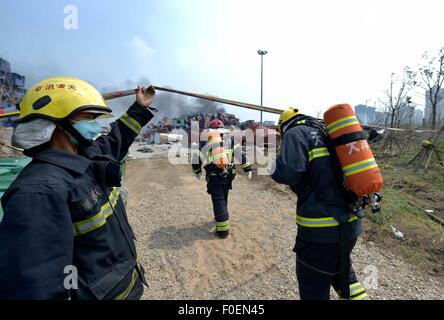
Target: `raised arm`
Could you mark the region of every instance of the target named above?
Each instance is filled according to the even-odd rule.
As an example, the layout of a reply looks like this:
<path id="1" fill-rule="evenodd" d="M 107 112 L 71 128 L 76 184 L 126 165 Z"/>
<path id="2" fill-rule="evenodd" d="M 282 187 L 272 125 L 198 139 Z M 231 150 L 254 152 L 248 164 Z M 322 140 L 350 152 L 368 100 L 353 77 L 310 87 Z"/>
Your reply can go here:
<path id="1" fill-rule="evenodd" d="M 121 116 L 118 120 L 111 125 L 111 130 L 109 134 L 100 137 L 96 140 L 91 148 L 95 154 L 111 156 L 117 161 L 120 162 L 125 157 L 128 152 L 129 148 L 141 130 L 154 116 L 152 112 L 148 108 L 152 102 L 156 91 L 151 87 L 147 88 L 147 89 L 139 87 L 136 93 L 136 100 L 126 113 Z"/>

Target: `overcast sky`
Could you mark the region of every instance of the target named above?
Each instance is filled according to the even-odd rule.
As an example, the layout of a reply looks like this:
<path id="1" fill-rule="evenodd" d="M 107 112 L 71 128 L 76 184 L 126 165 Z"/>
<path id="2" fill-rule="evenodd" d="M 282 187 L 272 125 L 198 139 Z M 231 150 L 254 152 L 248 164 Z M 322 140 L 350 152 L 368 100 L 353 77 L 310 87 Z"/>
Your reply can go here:
<path id="1" fill-rule="evenodd" d="M 100 91 L 107 87 L 125 88 L 145 77 L 158 86 L 166 85 L 182 90 L 207 93 L 225 98 L 260 104 L 260 58 L 257 49 L 267 50 L 268 54 L 264 57 L 264 105 L 285 109 L 290 106 L 298 106 L 304 113 L 316 115 L 335 103 L 347 102 L 353 105 L 364 103 L 375 104 L 388 86 L 392 72 L 399 73 L 406 64 L 415 68 L 424 50 L 434 54 L 444 45 L 444 31 L 443 24 L 444 0 L 393 1 L 358 1 L 325 1 L 165 0 L 90 1 L 84 0 L 41 0 L 37 1 L 17 0 L 12 1 L 0 0 L 0 55 L 10 61 L 14 71 L 27 76 L 27 88 L 44 77 L 60 75 L 76 76 L 93 83 Z M 78 10 L 78 29 L 68 31 L 64 27 L 66 5 L 75 5 Z M 259 112 L 228 106 L 228 111 L 236 113 L 242 120 L 253 119 L 259 120 Z M 423 95 L 419 89 L 413 95 L 415 101 L 424 106 Z M 276 120 L 277 116 L 266 114 L 264 120 Z"/>

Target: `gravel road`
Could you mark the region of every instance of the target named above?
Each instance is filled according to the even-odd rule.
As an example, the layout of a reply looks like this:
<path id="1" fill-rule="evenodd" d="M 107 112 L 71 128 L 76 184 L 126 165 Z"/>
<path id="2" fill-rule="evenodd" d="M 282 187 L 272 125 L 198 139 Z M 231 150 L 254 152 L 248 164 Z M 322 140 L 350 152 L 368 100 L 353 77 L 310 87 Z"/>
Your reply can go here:
<path id="1" fill-rule="evenodd" d="M 295 257 L 292 249 L 296 233 L 294 220 L 295 196 L 283 186 L 277 185 L 268 177 L 255 177 L 252 182 L 247 181 L 246 176 L 238 173 L 229 196 L 229 209 L 231 221 L 231 235 L 222 241 L 214 236 L 212 207 L 204 179 L 199 180 L 194 177 L 189 165 L 171 165 L 166 158 L 155 157 L 128 161 L 126 182 L 129 192 L 127 211 L 137 237 L 139 259 L 145 267 L 150 288 L 145 289 L 143 299 L 299 299 L 295 274 Z M 418 269 L 373 243 L 360 240 L 353 253 L 354 266 L 361 281 L 365 283 L 371 299 L 444 299 L 444 286 L 440 280 Z M 332 291 L 332 299 L 337 299 L 336 294 Z"/>

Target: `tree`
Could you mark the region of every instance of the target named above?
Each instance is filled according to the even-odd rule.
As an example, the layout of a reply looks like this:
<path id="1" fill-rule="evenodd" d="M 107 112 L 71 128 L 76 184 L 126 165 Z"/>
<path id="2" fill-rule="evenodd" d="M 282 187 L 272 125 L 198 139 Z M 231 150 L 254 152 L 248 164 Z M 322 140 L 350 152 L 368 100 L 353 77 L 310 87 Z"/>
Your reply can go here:
<path id="1" fill-rule="evenodd" d="M 426 119 L 431 121 L 431 128 L 436 130 L 437 124 L 437 110 L 441 100 L 444 98 L 441 90 L 444 80 L 444 47 L 439 50 L 438 57 L 434 57 L 430 58 L 426 51 L 422 57 L 422 62 L 419 68 L 418 74 L 420 75 L 420 86 L 425 89 L 427 93 L 425 98 L 430 102 L 431 112 L 431 119 Z"/>
<path id="2" fill-rule="evenodd" d="M 401 76 L 399 77 L 395 77 L 395 73 L 391 73 L 390 83 L 390 87 L 384 91 L 385 95 L 384 99 L 380 102 L 385 106 L 385 110 L 387 117 L 385 120 L 385 125 L 387 126 L 389 120 L 390 122 L 390 127 L 395 127 L 400 125 L 401 115 L 402 109 L 410 102 L 410 98 L 408 94 L 412 86 L 416 85 L 415 74 L 409 67 L 405 67 Z"/>

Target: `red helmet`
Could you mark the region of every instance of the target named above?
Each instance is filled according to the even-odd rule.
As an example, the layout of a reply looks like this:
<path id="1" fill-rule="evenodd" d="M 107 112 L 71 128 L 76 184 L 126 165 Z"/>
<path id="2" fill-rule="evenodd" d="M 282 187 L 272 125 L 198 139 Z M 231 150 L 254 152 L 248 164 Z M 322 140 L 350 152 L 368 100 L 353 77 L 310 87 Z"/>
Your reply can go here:
<path id="1" fill-rule="evenodd" d="M 209 128 L 213 129 L 224 128 L 224 123 L 222 121 L 218 119 L 215 119 L 211 121 L 209 125 Z"/>

